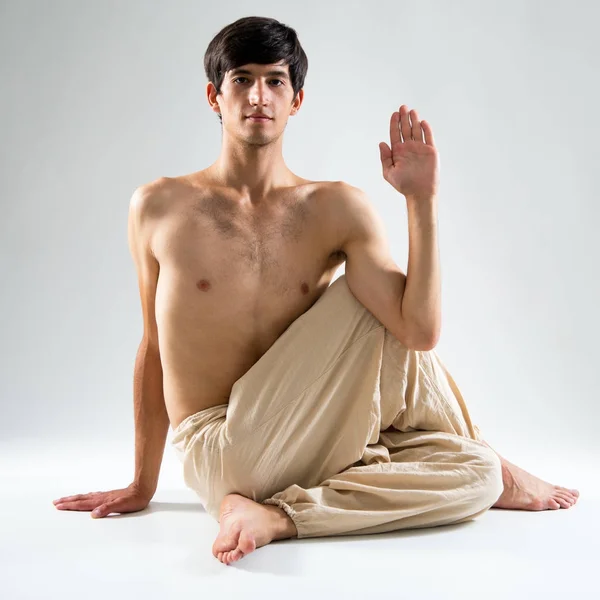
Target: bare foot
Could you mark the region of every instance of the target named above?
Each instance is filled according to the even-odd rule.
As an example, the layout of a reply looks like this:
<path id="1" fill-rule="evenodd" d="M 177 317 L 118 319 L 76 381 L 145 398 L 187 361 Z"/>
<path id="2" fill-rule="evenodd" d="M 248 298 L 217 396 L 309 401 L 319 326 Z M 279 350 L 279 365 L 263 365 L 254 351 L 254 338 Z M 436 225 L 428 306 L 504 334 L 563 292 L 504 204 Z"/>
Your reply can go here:
<path id="1" fill-rule="evenodd" d="M 272 541 L 280 539 L 286 539 L 297 535 L 297 530 L 292 520 L 283 510 L 276 506 L 259 504 L 243 496 L 236 494 L 229 494 L 223 499 L 220 509 L 220 531 L 213 545 L 213 555 L 220 561 L 227 565 L 238 560 L 258 548 L 268 544 Z"/>
<path id="2" fill-rule="evenodd" d="M 550 484 L 538 478 L 501 457 L 504 488 L 503 493 L 493 507 L 498 508 L 536 511 L 550 509 L 569 508 L 576 503 L 579 496 L 579 491 Z"/>

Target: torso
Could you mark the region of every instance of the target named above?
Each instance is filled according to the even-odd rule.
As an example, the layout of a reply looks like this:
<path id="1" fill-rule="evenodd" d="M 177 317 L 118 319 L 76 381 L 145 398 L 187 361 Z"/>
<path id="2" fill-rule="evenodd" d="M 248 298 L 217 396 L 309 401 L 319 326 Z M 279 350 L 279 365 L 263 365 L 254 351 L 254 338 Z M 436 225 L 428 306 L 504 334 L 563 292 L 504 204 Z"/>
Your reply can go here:
<path id="1" fill-rule="evenodd" d="M 346 255 L 340 250 L 343 234 L 342 218 L 336 199 L 337 182 L 314 182 L 303 180 L 277 194 L 276 202 L 254 204 L 235 196 L 235 191 L 211 185 L 196 174 L 193 179 L 186 177 L 169 179 L 168 189 L 162 197 L 150 244 L 160 266 L 155 307 L 166 407 L 173 428 L 190 415 L 209 407 L 227 403 L 233 385 L 262 356 L 289 325 L 312 306 L 328 287 Z"/>

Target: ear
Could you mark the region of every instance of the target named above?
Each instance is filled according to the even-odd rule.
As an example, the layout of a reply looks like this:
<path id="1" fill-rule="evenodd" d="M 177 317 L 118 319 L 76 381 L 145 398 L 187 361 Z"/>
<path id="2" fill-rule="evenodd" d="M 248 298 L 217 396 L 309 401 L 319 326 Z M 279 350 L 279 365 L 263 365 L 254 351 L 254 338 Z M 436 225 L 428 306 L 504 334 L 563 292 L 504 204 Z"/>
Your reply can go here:
<path id="1" fill-rule="evenodd" d="M 292 109 L 290 113 L 290 116 L 295 115 L 298 111 L 303 101 L 304 94 L 304 90 L 300 89 L 297 94 L 292 104 Z"/>
<path id="2" fill-rule="evenodd" d="M 208 82 L 206 89 L 206 93 L 208 102 L 213 112 L 220 113 L 221 111 L 220 107 L 218 103 L 218 98 L 216 88 L 212 82 Z"/>

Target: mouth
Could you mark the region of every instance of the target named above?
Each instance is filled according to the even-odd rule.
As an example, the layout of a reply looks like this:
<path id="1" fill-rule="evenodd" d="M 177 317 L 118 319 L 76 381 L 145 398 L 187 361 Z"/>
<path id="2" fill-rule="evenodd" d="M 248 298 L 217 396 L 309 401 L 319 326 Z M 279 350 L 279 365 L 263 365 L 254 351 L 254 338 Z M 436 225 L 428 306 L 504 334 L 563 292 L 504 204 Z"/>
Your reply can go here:
<path id="1" fill-rule="evenodd" d="M 254 122 L 266 122 L 271 120 L 270 118 L 266 117 L 251 116 L 247 118 Z"/>

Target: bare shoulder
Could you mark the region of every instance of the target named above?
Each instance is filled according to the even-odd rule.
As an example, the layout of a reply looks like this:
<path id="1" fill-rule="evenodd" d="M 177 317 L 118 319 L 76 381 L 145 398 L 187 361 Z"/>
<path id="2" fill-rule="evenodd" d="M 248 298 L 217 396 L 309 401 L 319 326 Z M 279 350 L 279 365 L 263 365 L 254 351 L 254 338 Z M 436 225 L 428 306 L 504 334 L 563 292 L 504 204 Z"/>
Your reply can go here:
<path id="1" fill-rule="evenodd" d="M 161 177 L 153 181 L 138 186 L 134 191 L 130 201 L 131 208 L 136 208 L 139 212 L 150 216 L 158 211 L 165 197 L 173 187 L 173 183 L 171 179 L 166 177 Z"/>
<path id="2" fill-rule="evenodd" d="M 163 221 L 174 192 L 175 187 L 173 181 L 165 177 L 161 177 L 155 180 L 137 187 L 130 198 L 128 218 L 128 236 L 132 248 L 136 246 L 154 256 L 153 241 L 158 229 L 157 224 Z"/>
<path id="3" fill-rule="evenodd" d="M 323 183 L 320 189 L 324 201 L 328 203 L 335 214 L 335 218 L 345 246 L 348 242 L 368 236 L 370 232 L 380 224 L 380 218 L 369 198 L 365 191 L 344 181 L 330 181 Z"/>
<path id="4" fill-rule="evenodd" d="M 131 206 L 136 208 L 146 221 L 150 221 L 154 222 L 164 217 L 170 212 L 182 201 L 189 196 L 190 186 L 185 179 L 178 177 L 160 177 L 155 180 L 145 184 L 141 185 L 135 190 L 131 199 Z"/>
<path id="5" fill-rule="evenodd" d="M 344 181 L 330 181 L 316 182 L 319 188 L 319 192 L 325 200 L 328 200 L 337 205 L 336 208 L 343 209 L 345 214 L 348 211 L 352 212 L 352 209 L 365 203 L 370 204 L 367 194 L 363 190 Z"/>

